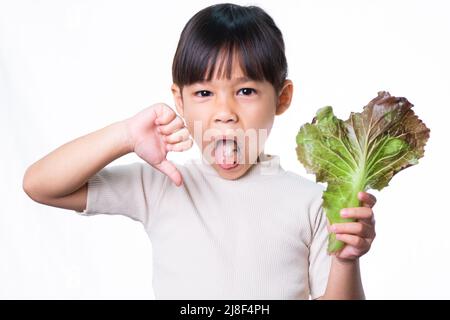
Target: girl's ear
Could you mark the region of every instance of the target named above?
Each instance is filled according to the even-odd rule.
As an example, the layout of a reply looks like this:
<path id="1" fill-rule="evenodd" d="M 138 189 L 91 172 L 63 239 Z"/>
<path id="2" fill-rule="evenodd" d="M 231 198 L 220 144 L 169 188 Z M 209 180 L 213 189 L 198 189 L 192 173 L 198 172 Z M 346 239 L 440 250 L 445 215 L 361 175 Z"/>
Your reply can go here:
<path id="1" fill-rule="evenodd" d="M 179 86 L 175 84 L 172 84 L 171 89 L 174 98 L 175 106 L 176 104 L 176 109 L 180 116 L 183 117 L 183 110 L 184 112 L 183 102 L 182 93 Z"/>
<path id="2" fill-rule="evenodd" d="M 276 109 L 276 115 L 280 115 L 286 111 L 289 107 L 290 106 L 293 94 L 293 84 L 291 80 L 285 80 L 285 81 L 278 97 L 278 99 Z"/>

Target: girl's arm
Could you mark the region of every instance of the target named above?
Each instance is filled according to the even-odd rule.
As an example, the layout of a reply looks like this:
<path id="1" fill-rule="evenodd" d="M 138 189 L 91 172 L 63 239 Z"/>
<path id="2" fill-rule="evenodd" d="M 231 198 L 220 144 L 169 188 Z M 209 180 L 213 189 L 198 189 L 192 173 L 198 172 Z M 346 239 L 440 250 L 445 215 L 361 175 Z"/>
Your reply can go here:
<path id="1" fill-rule="evenodd" d="M 37 202 L 52 206 L 81 211 L 86 208 L 87 190 L 87 179 L 114 160 L 132 151 L 131 145 L 125 121 L 114 123 L 94 132 L 78 138 L 61 146 L 33 164 L 26 171 L 23 180 L 23 188 L 30 198 Z"/>
<path id="2" fill-rule="evenodd" d="M 184 151 L 192 147 L 192 141 L 182 119 L 168 106 L 162 103 L 158 103 L 143 110 L 131 118 L 111 124 L 99 130 L 78 138 L 61 146 L 33 164 L 26 170 L 23 180 L 23 189 L 31 198 L 37 202 L 52 206 L 81 211 L 86 208 L 88 179 L 112 161 L 130 152 L 134 152 L 141 158 L 161 172 L 165 174 L 179 187 L 183 181 L 180 173 L 172 163 L 166 159 L 168 151 Z"/>
<path id="3" fill-rule="evenodd" d="M 362 207 L 348 208 L 341 210 L 341 214 L 343 218 L 354 218 L 357 222 L 339 223 L 329 226 L 329 230 L 335 233 L 337 239 L 342 241 L 347 244 L 343 249 L 332 256 L 332 261 L 331 268 L 325 293 L 321 298 L 324 299 L 365 299 L 365 296 L 361 279 L 359 260 L 361 256 L 368 252 L 376 235 L 374 214 L 372 208 L 376 202 L 376 198 L 372 194 L 365 192 L 358 192 L 358 199 L 362 202 Z"/>
<path id="4" fill-rule="evenodd" d="M 317 300 L 327 299 L 336 300 L 344 299 L 357 300 L 365 299 L 365 297 L 360 274 L 359 259 L 344 261 L 333 256 L 332 259 L 331 269 L 325 294 Z"/>

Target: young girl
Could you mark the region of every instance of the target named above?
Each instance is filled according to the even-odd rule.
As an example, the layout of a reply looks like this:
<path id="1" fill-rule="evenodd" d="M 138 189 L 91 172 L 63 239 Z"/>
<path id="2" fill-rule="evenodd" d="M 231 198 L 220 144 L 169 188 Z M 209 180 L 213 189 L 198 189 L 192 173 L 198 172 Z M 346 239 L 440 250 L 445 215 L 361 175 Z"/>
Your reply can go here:
<path id="1" fill-rule="evenodd" d="M 153 246 L 153 286 L 156 299 L 271 299 L 364 298 L 359 269 L 359 257 L 368 251 L 375 235 L 372 207 L 376 199 L 368 193 L 359 193 L 364 207 L 348 209 L 349 216 L 359 220 L 329 227 L 347 246 L 335 256 L 327 255 L 327 220 L 321 208 L 323 187 L 281 167 L 279 156 L 264 153 L 264 145 L 276 115 L 280 115 L 289 107 L 293 92 L 293 82 L 287 79 L 287 66 L 282 35 L 270 16 L 259 7 L 219 4 L 204 8 L 190 19 L 182 32 L 173 62 L 173 80 L 172 91 L 178 116 L 166 103 L 155 104 L 128 118 L 64 144 L 29 167 L 24 175 L 23 188 L 33 200 L 47 205 L 74 210 L 82 215 L 109 214 L 125 215 L 143 224 Z M 183 164 L 171 163 L 166 157 L 169 151 L 185 151 L 193 145 L 192 136 L 202 152 L 201 160 L 192 159 Z M 112 161 L 132 151 L 146 162 L 104 168 Z"/>

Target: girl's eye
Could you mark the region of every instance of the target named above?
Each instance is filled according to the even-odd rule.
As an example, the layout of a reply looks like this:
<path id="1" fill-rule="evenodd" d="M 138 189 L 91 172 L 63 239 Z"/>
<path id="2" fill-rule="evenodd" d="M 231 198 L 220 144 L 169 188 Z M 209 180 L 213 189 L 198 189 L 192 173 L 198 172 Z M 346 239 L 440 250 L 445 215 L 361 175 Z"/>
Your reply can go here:
<path id="1" fill-rule="evenodd" d="M 206 90 L 203 90 L 195 92 L 195 96 L 199 96 L 200 93 L 200 97 L 206 97 L 210 95 L 211 93 L 210 91 Z"/>
<path id="2" fill-rule="evenodd" d="M 246 96 L 253 94 L 251 93 L 256 93 L 256 90 L 251 88 L 243 88 L 238 91 L 243 93 L 243 95 L 248 95 Z"/>
<path id="3" fill-rule="evenodd" d="M 211 92 L 207 90 L 201 90 L 195 92 L 195 96 L 200 97 L 207 97 L 212 95 L 212 92 Z M 243 95 L 248 96 L 252 94 L 252 93 L 256 93 L 256 90 L 251 88 L 243 88 L 239 90 L 240 93 L 241 91 Z"/>

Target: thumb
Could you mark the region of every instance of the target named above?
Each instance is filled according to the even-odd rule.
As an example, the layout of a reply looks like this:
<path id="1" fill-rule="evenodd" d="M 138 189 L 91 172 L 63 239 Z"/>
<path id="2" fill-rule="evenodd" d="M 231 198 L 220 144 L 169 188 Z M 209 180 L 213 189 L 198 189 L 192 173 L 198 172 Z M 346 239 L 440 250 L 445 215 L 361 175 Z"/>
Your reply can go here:
<path id="1" fill-rule="evenodd" d="M 171 162 L 166 159 L 164 159 L 160 164 L 154 165 L 157 169 L 169 177 L 177 186 L 181 186 L 183 182 L 183 180 L 181 174 L 172 162 Z"/>

